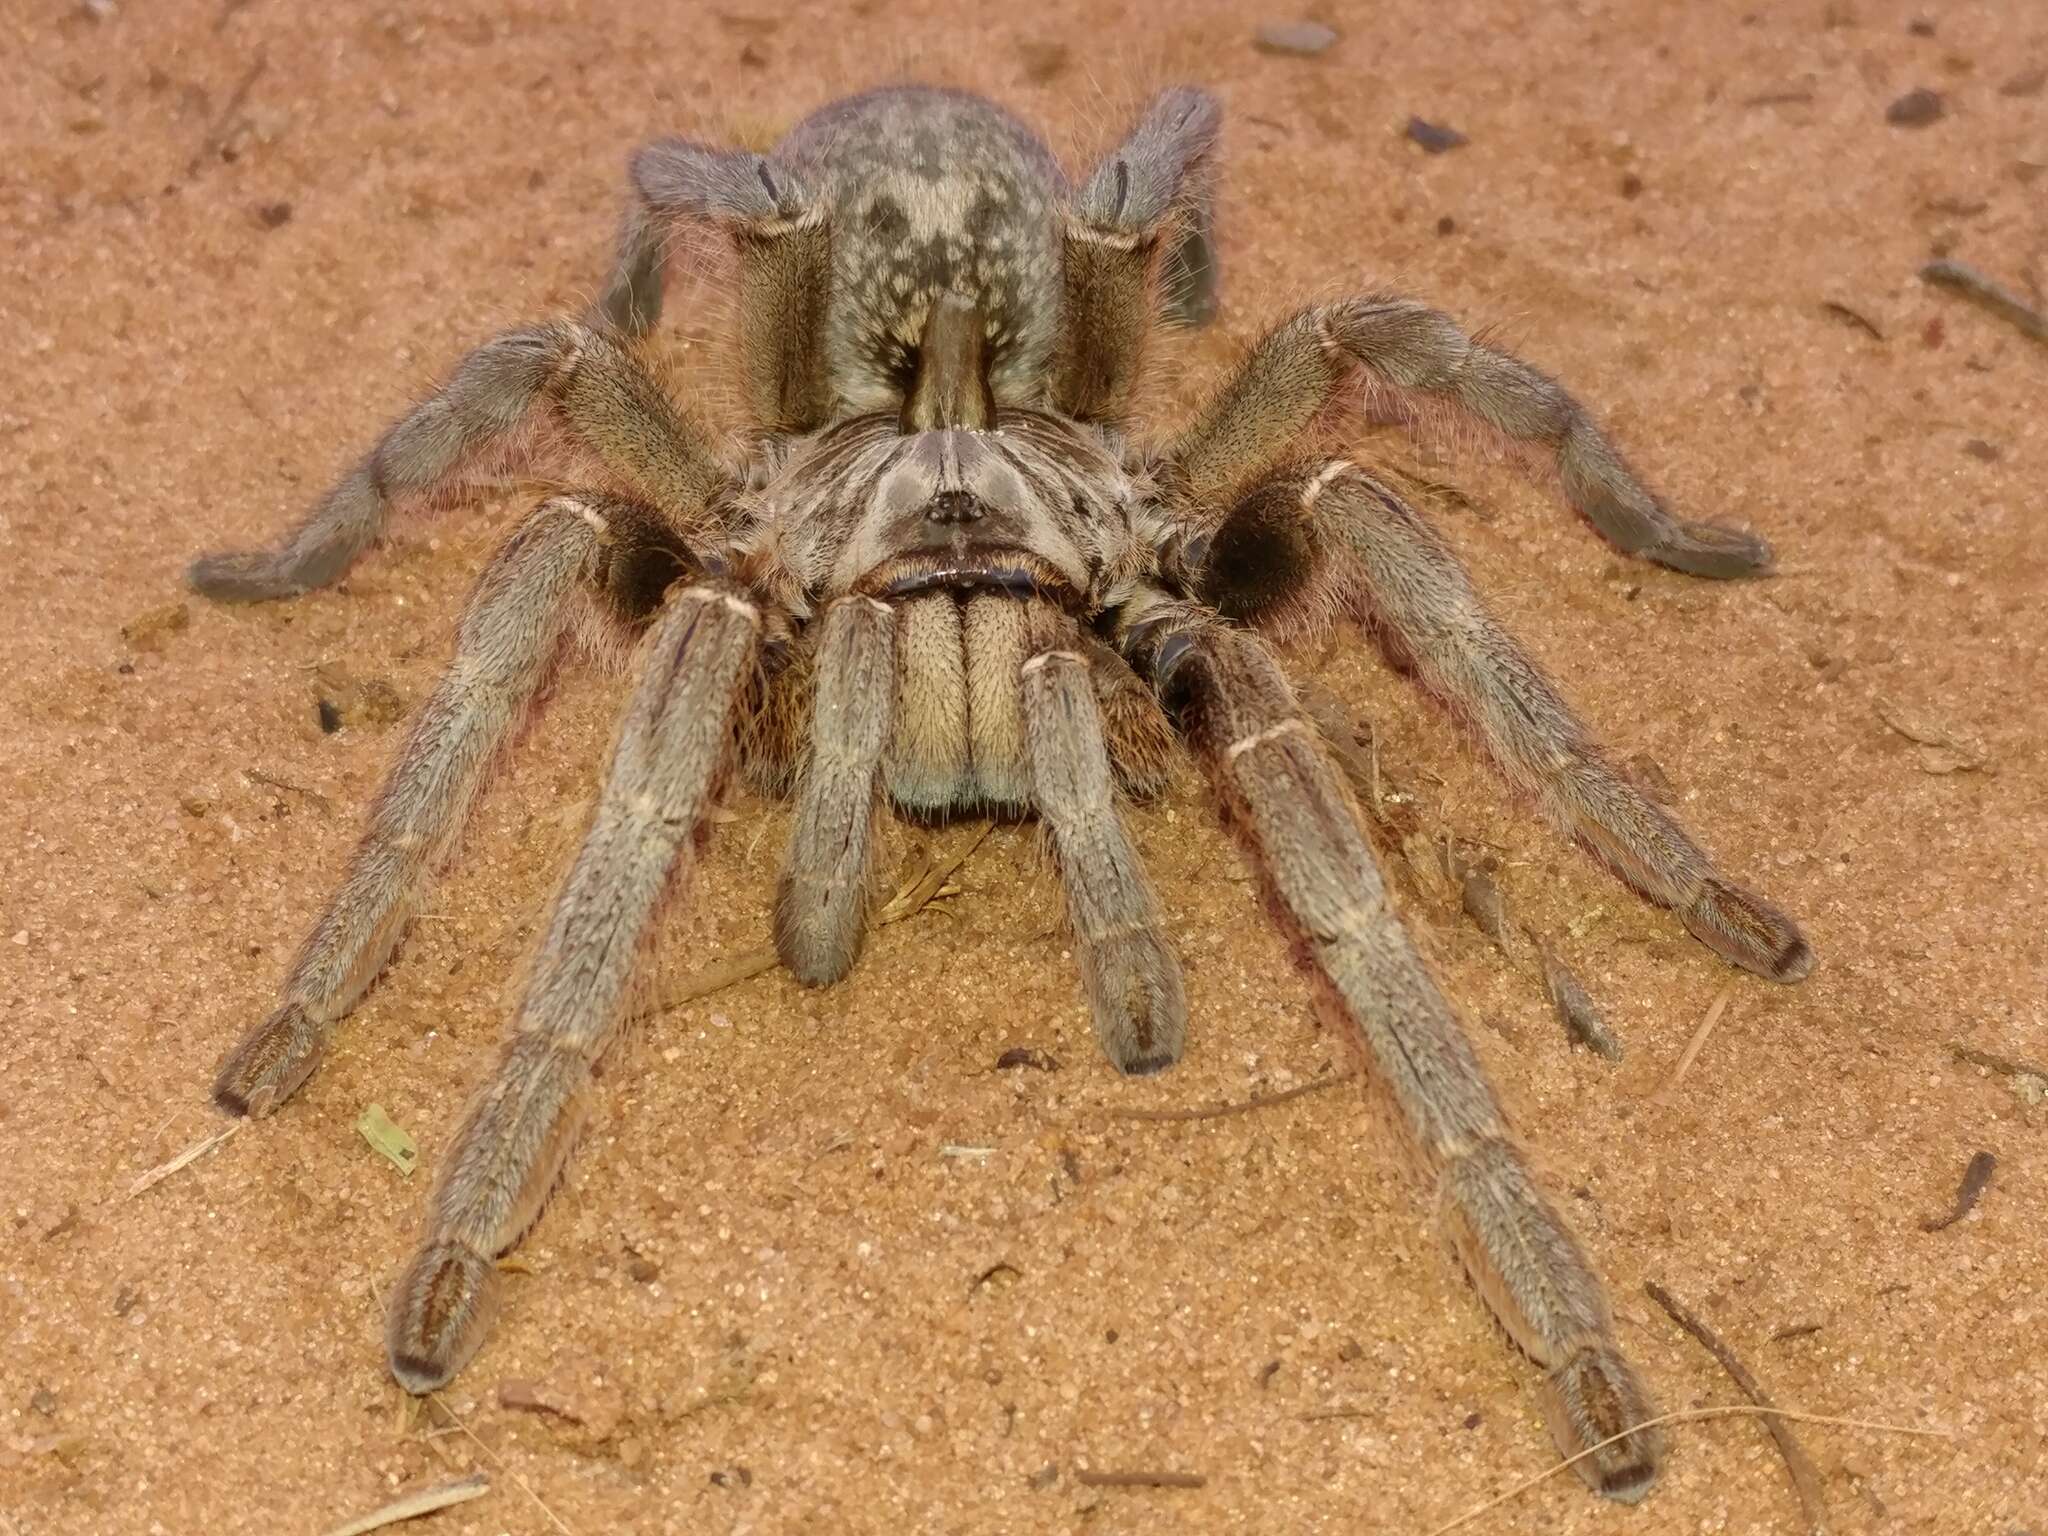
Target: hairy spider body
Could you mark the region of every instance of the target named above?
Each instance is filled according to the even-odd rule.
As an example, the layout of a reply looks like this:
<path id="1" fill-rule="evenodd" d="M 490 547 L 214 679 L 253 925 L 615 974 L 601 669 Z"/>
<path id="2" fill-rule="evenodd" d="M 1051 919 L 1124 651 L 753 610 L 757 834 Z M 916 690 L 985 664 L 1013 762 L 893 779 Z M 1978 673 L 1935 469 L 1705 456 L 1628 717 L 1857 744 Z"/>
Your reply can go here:
<path id="1" fill-rule="evenodd" d="M 1682 571 L 1726 577 L 1764 568 L 1769 550 L 1750 534 L 1673 519 L 1557 384 L 1416 303 L 1383 294 L 1304 310 L 1263 339 L 1192 423 L 1164 444 L 1130 438 L 1132 393 L 1145 338 L 1165 319 L 1203 320 L 1213 300 L 1208 179 L 1220 113 L 1201 91 L 1167 90 L 1087 180 L 1071 183 L 1036 135 L 998 107 L 966 94 L 902 87 L 827 106 L 766 156 L 664 139 L 637 152 L 613 277 L 585 317 L 507 333 L 476 349 L 271 551 L 203 557 L 192 583 L 223 601 L 282 597 L 335 581 L 374 540 L 394 503 L 432 495 L 547 415 L 594 461 L 597 484 L 539 505 L 493 557 L 463 613 L 449 670 L 413 722 L 342 883 L 288 973 L 278 1006 L 227 1055 L 214 1091 L 225 1110 L 262 1116 L 294 1091 L 390 956 L 423 890 L 573 631 L 634 637 L 640 669 L 582 845 L 555 903 L 502 1054 L 444 1158 L 421 1243 L 394 1295 L 387 1339 L 393 1373 L 416 1393 L 448 1381 L 481 1344 L 495 1295 L 495 1262 L 528 1228 L 557 1179 L 662 900 L 683 882 L 717 785 L 735 764 L 796 804 L 774 911 L 777 950 L 802 981 L 829 984 L 853 966 L 866 928 L 877 809 L 1033 812 L 1050 835 L 1098 1037 L 1119 1071 L 1157 1072 L 1181 1056 L 1188 1008 L 1179 967 L 1123 820 L 1123 798 L 1156 791 L 1181 740 L 1203 760 L 1283 924 L 1302 945 L 1324 1009 L 1363 1044 L 1433 1176 L 1449 1237 L 1486 1302 L 1544 1376 L 1556 1437 L 1596 1489 L 1627 1500 L 1649 1487 L 1659 1451 L 1647 1395 L 1618 1350 L 1601 1285 L 1529 1172 L 1453 1011 L 1398 921 L 1344 785 L 1259 630 L 1282 634 L 1344 617 L 1372 623 L 1560 825 L 1734 964 L 1787 981 L 1812 961 L 1792 922 L 1720 874 L 1683 829 L 1618 775 L 1533 661 L 1484 609 L 1448 548 L 1387 486 L 1348 460 L 1307 456 L 1302 434 L 1360 386 L 1396 407 L 1451 410 L 1554 462 L 1565 496 L 1617 545 Z M 738 256 L 742 377 L 754 435 L 726 444 L 655 387 L 633 345 L 660 315 L 665 244 L 679 220 L 722 229 Z"/>

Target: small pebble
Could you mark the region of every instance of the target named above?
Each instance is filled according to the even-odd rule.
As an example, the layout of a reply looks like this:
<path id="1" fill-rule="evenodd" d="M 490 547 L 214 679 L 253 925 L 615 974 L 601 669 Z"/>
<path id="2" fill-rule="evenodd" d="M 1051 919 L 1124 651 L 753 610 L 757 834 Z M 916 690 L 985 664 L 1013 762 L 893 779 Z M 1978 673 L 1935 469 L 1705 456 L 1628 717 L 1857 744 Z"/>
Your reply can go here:
<path id="1" fill-rule="evenodd" d="M 1467 135 L 1455 129 L 1433 124 L 1416 116 L 1411 116 L 1406 127 L 1406 136 L 1429 154 L 1441 154 L 1470 143 Z"/>
<path id="2" fill-rule="evenodd" d="M 1256 50 L 1267 54 L 1309 57 L 1320 55 L 1334 45 L 1340 35 L 1335 30 L 1323 24 L 1304 21 L 1262 24 L 1255 32 L 1253 42 Z"/>
<path id="3" fill-rule="evenodd" d="M 262 205 L 256 210 L 259 223 L 266 229 L 278 229 L 291 220 L 294 211 L 292 204 L 287 201 L 278 201 Z"/>
<path id="4" fill-rule="evenodd" d="M 1998 93 L 2002 96 L 2014 98 L 2030 98 L 2038 96 L 2048 87 L 2048 68 L 2037 67 L 2014 75 L 1998 86 Z"/>
<path id="5" fill-rule="evenodd" d="M 1939 93 L 1923 87 L 1909 92 L 1893 101 L 1887 108 L 1885 117 L 1891 126 L 1915 128 L 1929 126 L 1946 116 L 1945 102 Z"/>

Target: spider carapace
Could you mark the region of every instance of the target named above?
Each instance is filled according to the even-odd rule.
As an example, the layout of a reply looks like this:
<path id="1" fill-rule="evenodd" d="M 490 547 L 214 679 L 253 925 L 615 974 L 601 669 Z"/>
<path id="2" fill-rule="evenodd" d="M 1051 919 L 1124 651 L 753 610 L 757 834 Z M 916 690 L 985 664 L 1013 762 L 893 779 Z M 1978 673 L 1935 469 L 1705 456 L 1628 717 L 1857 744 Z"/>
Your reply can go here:
<path id="1" fill-rule="evenodd" d="M 588 489 L 549 497 L 499 547 L 460 617 L 450 669 L 413 721 L 341 884 L 288 971 L 277 1005 L 224 1060 L 214 1096 L 230 1113 L 268 1114 L 306 1078 L 335 1028 L 383 968 L 487 777 L 574 635 L 630 641 L 638 677 L 578 853 L 553 907 L 501 1055 L 443 1159 L 419 1249 L 394 1293 L 386 1341 L 394 1374 L 414 1392 L 449 1381 L 485 1338 L 497 1271 L 555 1184 L 660 905 L 679 889 L 720 778 L 736 768 L 795 802 L 792 834 L 775 900 L 776 947 L 804 982 L 836 982 L 855 964 L 869 915 L 874 822 L 884 808 L 1035 813 L 1049 833 L 1097 1035 L 1117 1070 L 1152 1073 L 1181 1056 L 1188 1009 L 1179 965 L 1126 827 L 1124 802 L 1158 790 L 1177 751 L 1199 758 L 1326 1005 L 1356 1033 L 1430 1172 L 1449 1239 L 1492 1312 L 1540 1368 L 1557 1440 L 1594 1488 L 1630 1500 L 1650 1486 L 1660 1452 L 1648 1396 L 1618 1348 L 1601 1283 L 1528 1169 L 1458 1019 L 1397 918 L 1341 777 L 1298 704 L 1272 642 L 1342 621 L 1371 624 L 1552 819 L 1731 963 L 1789 982 L 1812 964 L 1796 926 L 1719 871 L 1684 829 L 1616 771 L 1537 665 L 1486 609 L 1442 539 L 1370 467 L 1331 454 L 1319 426 L 1361 392 L 1393 411 L 1449 413 L 1550 464 L 1568 501 L 1618 547 L 1685 573 L 1726 578 L 1765 569 L 1770 551 L 1750 533 L 1674 518 L 1556 382 L 1415 301 L 1382 293 L 1303 308 L 1264 335 L 1189 422 L 1160 435 L 1133 417 L 1145 344 L 1161 325 L 1206 320 L 1216 272 L 1210 212 L 1220 110 L 1201 90 L 1169 89 L 1086 178 L 1071 181 L 1031 129 L 974 95 L 898 87 L 826 106 L 765 156 L 664 139 L 637 152 L 613 276 L 587 313 L 494 337 L 394 426 L 273 550 L 201 558 L 192 583 L 221 601 L 279 598 L 335 582 L 374 541 L 395 506 L 441 493 L 484 460 L 567 442 Z M 683 224 L 721 232 L 733 249 L 745 435 L 716 433 L 656 385 L 636 346 L 660 316 L 666 254 Z"/>

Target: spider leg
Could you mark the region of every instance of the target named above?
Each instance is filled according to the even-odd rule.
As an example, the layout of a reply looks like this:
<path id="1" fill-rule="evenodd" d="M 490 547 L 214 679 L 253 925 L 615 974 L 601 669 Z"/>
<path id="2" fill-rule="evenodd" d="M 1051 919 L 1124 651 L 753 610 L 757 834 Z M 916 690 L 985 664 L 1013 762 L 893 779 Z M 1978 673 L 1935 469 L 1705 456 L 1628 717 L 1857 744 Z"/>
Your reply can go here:
<path id="1" fill-rule="evenodd" d="M 672 592 L 648 639 L 642 674 L 624 716 L 602 793 L 552 914 L 499 1062 L 475 1096 L 443 1162 L 419 1247 L 394 1292 L 386 1340 L 394 1376 L 410 1391 L 423 1394 L 447 1382 L 472 1355 L 486 1332 L 495 1296 L 496 1261 L 529 1227 L 558 1177 L 580 1121 L 595 1065 L 616 1036 L 638 955 L 664 894 L 688 875 L 692 846 L 736 733 L 735 715 L 759 651 L 762 615 L 734 586 L 711 581 Z"/>
<path id="2" fill-rule="evenodd" d="M 1060 348 L 1055 362 L 1052 395 L 1058 410 L 1084 420 L 1116 422 L 1128 415 L 1140 372 L 1144 343 L 1154 324 L 1163 263 L 1172 317 L 1198 324 L 1213 305 L 1214 261 L 1209 232 L 1206 168 L 1220 127 L 1220 106 L 1214 97 L 1195 88 L 1177 87 L 1158 94 L 1126 139 L 1102 162 L 1075 195 L 1068 209 L 1063 238 L 1064 290 Z"/>
<path id="3" fill-rule="evenodd" d="M 1193 604 L 1139 600 L 1121 614 L 1121 634 L 1135 662 L 1151 672 L 1207 766 L 1284 920 L 1306 949 L 1331 1005 L 1368 1052 L 1432 1175 L 1448 1232 L 1479 1293 L 1518 1345 L 1546 1370 L 1545 1405 L 1558 1446 L 1569 1456 L 1618 1434 L 1624 1437 L 1575 1464 L 1590 1485 L 1610 1498 L 1632 1502 L 1654 1481 L 1661 1441 L 1654 1429 L 1629 1430 L 1653 1416 L 1649 1397 L 1619 1350 L 1604 1292 L 1573 1236 L 1534 1182 L 1454 1011 L 1399 921 L 1340 776 L 1299 708 L 1282 670 L 1261 642 Z"/>
<path id="4" fill-rule="evenodd" d="M 197 591 L 216 600 L 246 602 L 290 596 L 337 582 L 381 531 L 396 500 L 442 492 L 466 465 L 490 448 L 507 446 L 539 407 L 546 407 L 620 480 L 637 488 L 687 533 L 710 530 L 707 502 L 729 478 L 704 430 L 676 409 L 634 356 L 610 334 L 566 320 L 504 333 L 468 354 L 443 388 L 395 423 L 365 457 L 271 550 L 204 554 L 191 565 L 187 578 Z"/>
<path id="5" fill-rule="evenodd" d="M 850 969 L 862 946 L 870 894 L 870 858 L 880 767 L 894 715 L 896 686 L 895 614 L 887 605 L 857 594 L 833 602 L 819 624 L 811 749 L 797 786 L 794 824 L 774 907 L 777 952 L 799 980 L 818 986 L 838 980 Z"/>
<path id="6" fill-rule="evenodd" d="M 1240 518 L 1225 519 L 1198 588 L 1227 611 L 1276 606 L 1277 571 L 1293 563 L 1305 584 L 1321 584 L 1386 632 L 1425 682 L 1468 719 L 1504 773 L 1536 799 L 1554 823 L 1595 850 L 1619 875 L 1651 899 L 1674 908 L 1693 935 L 1732 963 L 1776 981 L 1798 981 L 1810 971 L 1814 956 L 1796 925 L 1766 901 L 1724 877 L 1682 826 L 1611 767 L 1594 738 L 1537 664 L 1482 603 L 1457 557 L 1433 528 L 1380 481 L 1340 459 L 1275 477 L 1246 501 L 1259 525 L 1234 537 Z M 1325 570 L 1313 570 L 1278 552 L 1262 560 L 1252 552 L 1298 541 L 1309 544 Z M 1239 593 L 1219 557 L 1227 552 L 1258 577 L 1250 592 Z M 1290 509 L 1296 521 L 1290 530 L 1282 519 Z"/>
<path id="7" fill-rule="evenodd" d="M 740 259 L 740 320 L 746 396 L 754 420 L 765 432 L 802 433 L 824 424 L 831 402 L 823 342 L 830 287 L 830 227 L 822 202 L 795 168 L 775 156 L 712 148 L 671 137 L 648 144 L 634 154 L 629 170 L 637 201 L 623 222 L 614 273 L 593 312 L 628 334 L 639 334 L 653 325 L 661 304 L 661 270 L 666 242 L 677 221 L 706 221 L 728 234 Z"/>
<path id="8" fill-rule="evenodd" d="M 1032 604 L 1030 651 L 1019 672 L 1027 755 L 1037 812 L 1050 837 L 1067 895 L 1068 911 L 1098 1037 L 1117 1070 L 1134 1075 L 1157 1073 L 1180 1059 L 1185 1044 L 1186 1002 L 1179 963 L 1163 933 L 1158 904 L 1115 802 L 1114 783 L 1090 666 L 1078 632 L 1051 607 Z"/>
<path id="9" fill-rule="evenodd" d="M 1269 333 L 1167 451 L 1168 481 L 1192 503 L 1226 504 L 1233 492 L 1284 456 L 1294 438 L 1339 398 L 1346 385 L 1360 376 L 1369 393 L 1412 415 L 1431 407 L 1446 408 L 1502 440 L 1547 454 L 1567 500 L 1616 546 L 1681 572 L 1719 579 L 1767 571 L 1772 559 L 1768 544 L 1750 532 L 1676 518 L 1638 478 L 1586 409 L 1554 380 L 1508 353 L 1469 336 L 1448 317 L 1413 300 L 1377 294 L 1302 311 Z"/>
<path id="10" fill-rule="evenodd" d="M 576 615 L 577 591 L 593 587 L 619 622 L 643 620 L 666 584 L 694 564 L 686 548 L 648 511 L 609 497 L 559 497 L 542 504 L 503 545 L 480 577 L 458 626 L 454 659 L 408 729 L 341 884 L 296 956 L 276 1009 L 248 1033 L 221 1064 L 212 1095 L 230 1113 L 265 1116 L 294 1091 L 316 1065 L 334 1029 L 378 975 L 396 946 L 429 879 L 455 842 L 479 791 L 534 706 Z"/>

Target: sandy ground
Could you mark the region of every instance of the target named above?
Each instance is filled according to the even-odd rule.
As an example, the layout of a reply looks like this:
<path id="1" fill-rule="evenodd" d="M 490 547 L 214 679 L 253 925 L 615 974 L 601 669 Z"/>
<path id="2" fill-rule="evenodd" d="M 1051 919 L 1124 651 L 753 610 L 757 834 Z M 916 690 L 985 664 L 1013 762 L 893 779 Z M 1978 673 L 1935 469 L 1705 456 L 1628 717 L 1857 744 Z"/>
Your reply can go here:
<path id="1" fill-rule="evenodd" d="M 1438 710 L 1349 641 L 1297 658 L 1377 731 L 1380 768 L 1419 828 L 1494 850 L 1513 916 L 1566 955 L 1628 1045 L 1618 1066 L 1566 1044 L 1523 939 L 1504 956 L 1399 863 L 1403 895 L 1516 1118 L 1614 1291 L 1625 1343 L 1673 1410 L 1739 1400 L 1721 1370 L 1643 1294 L 1653 1279 L 1693 1306 L 1787 1406 L 1943 1432 L 1948 1438 L 1804 1427 L 1838 1532 L 2048 1532 L 2048 1197 L 2040 1085 L 1955 1056 L 2048 1057 L 2043 482 L 2048 475 L 2048 349 L 1914 277 L 1940 251 L 2024 283 L 2048 270 L 2047 55 L 2040 8 L 1798 0 L 1790 5 L 1322 6 L 1343 39 L 1319 60 L 1255 52 L 1252 13 L 1186 0 L 1103 19 L 1058 0 L 968 29 L 953 6 L 797 6 L 778 20 L 676 6 L 295 8 L 263 1 L 7 1 L 0 24 L 0 605 L 9 629 L 0 697 L 0 1533 L 322 1531 L 413 1486 L 482 1468 L 494 1488 L 423 1530 L 1432 1530 L 1552 1461 L 1530 1383 L 1449 1261 L 1387 1126 L 1353 1086 L 1230 1118 L 1150 1124 L 1117 1113 L 1245 1099 L 1343 1068 L 1192 774 L 1135 821 L 1190 974 L 1194 1046 L 1162 1080 L 1120 1083 L 1096 1053 L 1030 829 L 998 828 L 963 867 L 950 908 L 883 931 L 847 983 L 821 995 L 770 974 L 671 1013 L 621 1057 L 571 1182 L 526 1243 L 497 1332 L 442 1400 L 410 1414 L 382 1363 L 379 1305 L 590 793 L 620 684 L 579 674 L 478 817 L 464 860 L 325 1066 L 286 1110 L 131 1200 L 130 1182 L 218 1127 L 204 1093 L 218 1055 L 260 1012 L 338 868 L 396 735 L 358 683 L 423 697 L 469 578 L 526 500 L 507 492 L 401 531 L 336 593 L 240 612 L 184 599 L 179 571 L 196 549 L 265 539 L 466 348 L 502 325 L 579 305 L 602 275 L 627 146 L 660 130 L 758 138 L 890 68 L 981 87 L 1046 123 L 1075 159 L 1105 145 L 1151 82 L 1193 76 L 1227 97 L 1224 320 L 1171 353 L 1159 406 L 1176 411 L 1296 297 L 1393 281 L 1505 336 L 1580 392 L 1683 509 L 1754 523 L 1781 548 L 1774 580 L 1713 587 L 1621 559 L 1509 469 L 1373 441 L 1472 497 L 1438 510 L 1485 587 L 1622 756 L 1653 761 L 1709 847 L 1807 923 L 1822 964 L 1794 990 L 1737 977 L 1520 809 Z M 1476 1530 L 1794 1532 L 1786 1472 L 1756 1422 L 1684 1425 L 1651 1501 L 1622 1512 L 1559 1476 L 1473 1523 Z M 761 942 L 785 814 L 739 797 L 662 958 L 669 974 Z M 423 1173 L 403 1179 L 353 1129 L 373 1100 L 418 1137 Z M 691 380 L 714 327 L 673 305 L 662 348 Z M 1998 1163 L 1972 1214 L 1930 1233 L 1977 1151 Z M 1195 1490 L 1084 1487 L 1088 1469 L 1199 1473 Z M 1728 1008 L 1675 1095 L 1654 1096 L 1721 990 Z M 1888 125 L 1887 104 L 1922 85 L 1947 102 L 1930 126 Z M 1439 157 L 1401 137 L 1411 112 L 1470 135 Z M 1017 1046 L 1049 1053 L 1059 1071 L 993 1070 Z M 884 857 L 911 863 L 928 834 L 896 829 Z"/>

